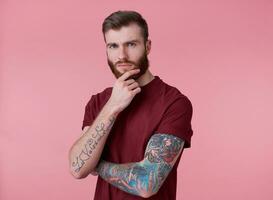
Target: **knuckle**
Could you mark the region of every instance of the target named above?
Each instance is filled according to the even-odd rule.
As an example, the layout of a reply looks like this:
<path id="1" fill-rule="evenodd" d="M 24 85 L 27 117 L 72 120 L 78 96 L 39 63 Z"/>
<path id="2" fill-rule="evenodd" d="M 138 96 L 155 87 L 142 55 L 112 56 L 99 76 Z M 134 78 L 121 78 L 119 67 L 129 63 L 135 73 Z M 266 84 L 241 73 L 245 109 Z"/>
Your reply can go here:
<path id="1" fill-rule="evenodd" d="M 123 88 L 125 86 L 125 82 L 120 82 L 120 84 Z"/>

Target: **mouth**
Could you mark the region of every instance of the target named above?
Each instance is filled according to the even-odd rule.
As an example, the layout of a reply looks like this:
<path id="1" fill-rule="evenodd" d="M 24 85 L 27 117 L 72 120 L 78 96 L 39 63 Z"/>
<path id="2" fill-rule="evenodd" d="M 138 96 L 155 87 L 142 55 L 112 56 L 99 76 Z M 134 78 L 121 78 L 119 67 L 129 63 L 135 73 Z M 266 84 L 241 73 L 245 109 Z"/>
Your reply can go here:
<path id="1" fill-rule="evenodd" d="M 121 67 L 127 67 L 132 66 L 132 64 L 122 63 L 123 64 L 119 64 L 116 66 Z"/>
<path id="2" fill-rule="evenodd" d="M 123 63 L 121 64 L 117 64 L 117 69 L 122 70 L 120 71 L 125 71 L 123 70 L 127 71 L 130 70 L 134 68 L 132 64 Z"/>

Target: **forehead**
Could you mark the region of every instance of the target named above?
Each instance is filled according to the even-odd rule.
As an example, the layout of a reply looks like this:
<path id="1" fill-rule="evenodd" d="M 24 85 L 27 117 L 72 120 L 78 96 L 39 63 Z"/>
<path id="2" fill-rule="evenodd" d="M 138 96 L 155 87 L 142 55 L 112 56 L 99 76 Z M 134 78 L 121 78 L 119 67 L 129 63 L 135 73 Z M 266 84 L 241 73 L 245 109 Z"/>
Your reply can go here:
<path id="1" fill-rule="evenodd" d="M 142 32 L 141 34 L 141 29 L 137 24 L 133 23 L 127 26 L 122 26 L 120 29 L 116 30 L 112 29 L 108 30 L 105 34 L 105 37 L 106 43 L 124 43 L 128 41 L 135 40 L 137 40 L 142 41 L 143 39 Z"/>

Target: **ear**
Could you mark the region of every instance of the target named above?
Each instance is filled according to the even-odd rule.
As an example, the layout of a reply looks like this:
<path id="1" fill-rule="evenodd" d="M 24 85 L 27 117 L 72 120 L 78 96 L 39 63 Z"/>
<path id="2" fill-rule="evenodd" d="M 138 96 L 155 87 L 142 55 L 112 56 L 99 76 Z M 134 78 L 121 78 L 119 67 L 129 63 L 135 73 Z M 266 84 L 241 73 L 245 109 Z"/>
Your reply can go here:
<path id="1" fill-rule="evenodd" d="M 149 38 L 146 43 L 146 47 L 147 55 L 150 53 L 151 49 L 151 41 Z"/>

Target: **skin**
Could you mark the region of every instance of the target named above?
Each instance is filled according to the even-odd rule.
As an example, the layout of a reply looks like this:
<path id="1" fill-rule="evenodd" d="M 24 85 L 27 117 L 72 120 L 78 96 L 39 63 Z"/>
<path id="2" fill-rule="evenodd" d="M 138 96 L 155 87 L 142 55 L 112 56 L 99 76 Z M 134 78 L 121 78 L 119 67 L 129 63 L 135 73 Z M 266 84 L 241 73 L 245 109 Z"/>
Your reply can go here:
<path id="1" fill-rule="evenodd" d="M 84 145 L 84 147 L 82 150 L 72 163 L 72 167 L 74 172 L 76 173 L 80 172 L 81 168 L 85 165 L 86 161 L 89 160 L 92 155 L 93 152 L 96 147 L 105 134 L 107 134 L 112 126 L 115 119 L 114 117 L 113 117 L 109 119 L 108 123 L 103 123 L 105 122 L 98 123 L 96 127 L 95 126 L 95 131 L 92 135 L 92 137 L 88 139 Z"/>
<path id="2" fill-rule="evenodd" d="M 106 51 L 108 64 L 111 70 L 116 78 L 120 77 L 122 74 L 133 69 L 140 69 L 140 73 L 132 76 L 133 80 L 139 83 L 140 87 L 141 86 L 145 85 L 151 81 L 154 77 L 148 68 L 149 66 L 149 62 L 147 57 L 151 50 L 151 40 L 147 39 L 146 43 L 141 33 L 141 29 L 137 24 L 131 23 L 130 25 L 122 27 L 116 31 L 112 29 L 105 33 Z M 125 68 L 120 68 L 118 65 L 120 64 L 127 64 L 131 65 Z"/>

